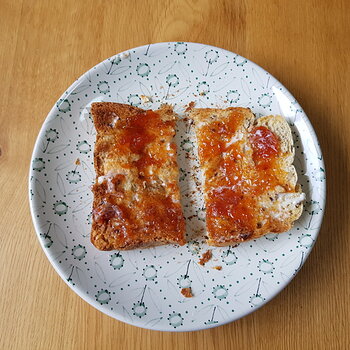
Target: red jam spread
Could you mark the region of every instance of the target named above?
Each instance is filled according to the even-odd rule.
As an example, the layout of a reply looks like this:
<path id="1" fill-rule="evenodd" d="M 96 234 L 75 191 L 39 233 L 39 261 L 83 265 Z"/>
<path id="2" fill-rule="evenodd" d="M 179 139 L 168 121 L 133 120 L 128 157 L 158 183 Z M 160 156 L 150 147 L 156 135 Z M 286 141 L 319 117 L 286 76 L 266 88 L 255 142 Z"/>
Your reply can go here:
<path id="1" fill-rule="evenodd" d="M 215 157 L 221 156 L 222 152 L 224 152 L 226 147 L 226 143 L 230 141 L 230 137 L 235 134 L 236 131 L 242 122 L 243 118 L 242 114 L 238 113 L 232 113 L 228 121 L 214 121 L 209 124 L 202 127 L 201 132 L 201 146 L 199 150 L 199 154 L 203 163 Z"/>
<path id="2" fill-rule="evenodd" d="M 183 221 L 182 212 L 179 204 L 174 203 L 171 198 L 160 195 L 149 195 L 143 199 L 140 207 L 141 211 L 139 214 L 142 218 L 149 230 L 155 230 L 164 231 L 165 234 L 167 231 L 174 232 L 179 232 L 181 229 Z"/>
<path id="3" fill-rule="evenodd" d="M 280 149 L 280 144 L 279 140 L 276 135 L 267 128 L 263 126 L 259 126 L 254 128 L 251 133 L 250 140 L 253 150 L 253 159 L 256 164 L 260 163 L 264 163 L 265 161 L 269 163 L 279 155 Z"/>
<path id="4" fill-rule="evenodd" d="M 125 183 L 128 175 L 122 175 L 118 174 L 104 177 L 103 182 L 95 185 L 95 192 L 100 192 L 102 200 L 96 207 L 93 212 L 94 221 L 99 224 L 108 226 L 112 228 L 113 239 L 119 242 L 118 245 L 122 246 L 124 242 L 136 240 L 147 242 L 154 234 L 163 235 L 159 238 L 176 240 L 181 239 L 184 228 L 184 221 L 180 204 L 172 200 L 171 194 L 176 192 L 172 191 L 169 197 L 163 187 L 171 188 L 176 185 L 171 182 L 163 183 L 158 176 L 168 157 L 169 150 L 166 149 L 164 142 L 170 142 L 169 136 L 173 136 L 174 121 L 162 121 L 159 115 L 152 111 L 146 111 L 120 121 L 115 137 L 115 143 L 112 152 L 117 160 L 119 154 L 136 159 L 121 165 L 125 169 L 137 169 L 138 177 L 132 179 L 132 189 L 128 189 Z M 152 174 L 147 175 L 146 168 L 153 166 Z M 174 151 L 176 146 L 171 144 L 170 148 Z"/>
<path id="5" fill-rule="evenodd" d="M 135 237 L 142 238 L 142 233 L 146 235 L 156 231 L 162 231 L 165 236 L 167 232 L 180 232 L 183 228 L 183 221 L 182 212 L 180 206 L 172 201 L 169 197 L 161 196 L 154 196 L 150 195 L 142 198 L 141 203 L 133 203 L 133 208 L 131 209 L 121 204 L 116 204 L 112 196 L 106 196 L 101 204 L 94 209 L 93 213 L 94 221 L 99 224 L 107 224 L 111 219 L 114 225 L 119 229 L 122 224 L 127 230 L 122 230 L 130 237 Z M 136 225 L 139 221 L 140 225 Z M 140 230 L 141 225 L 142 229 Z"/>
<path id="6" fill-rule="evenodd" d="M 152 132 L 155 127 L 161 123 L 161 121 L 158 114 L 152 111 L 147 111 L 145 114 L 141 113 L 134 116 L 126 119 L 122 128 L 123 132 L 119 139 L 120 145 L 126 145 L 129 150 L 133 153 L 137 154 L 142 153 L 144 149 L 149 143 L 155 139 L 155 135 L 152 135 Z"/>
<path id="7" fill-rule="evenodd" d="M 120 205 L 116 204 L 112 204 L 106 201 L 96 208 L 93 210 L 94 221 L 100 224 L 106 224 L 110 219 L 114 218 L 119 220 L 124 221 L 128 220 L 129 216 L 126 208 Z"/>
<path id="8" fill-rule="evenodd" d="M 126 119 L 124 123 L 121 127 L 122 133 L 118 135 L 118 140 L 116 140 L 116 147 L 126 153 L 132 153 L 138 155 L 139 159 L 132 164 L 136 166 L 141 176 L 145 176 L 145 169 L 152 165 L 161 166 L 166 156 L 166 153 L 162 147 L 158 147 L 156 153 L 150 154 L 146 149 L 149 144 L 157 142 L 160 134 L 163 136 L 170 136 L 169 128 L 174 128 L 174 121 L 162 121 L 158 114 L 153 111 L 149 110 L 144 113 L 141 113 Z M 171 148 L 175 147 L 173 144 Z"/>
<path id="9" fill-rule="evenodd" d="M 250 153 L 244 150 L 246 141 L 240 140 L 230 143 L 232 137 L 243 124 L 243 116 L 239 113 L 229 115 L 229 121 L 224 123 L 216 121 L 204 126 L 201 130 L 200 139 L 200 155 L 202 164 L 211 163 L 206 172 L 205 190 L 208 195 L 206 203 L 207 209 L 207 227 L 212 236 L 220 237 L 227 232 L 240 232 L 246 237 L 259 226 L 258 217 L 259 206 L 257 201 L 258 196 L 284 183 L 285 172 L 281 168 L 278 161 L 280 153 L 280 142 L 276 135 L 267 128 L 263 126 L 253 128 L 248 136 L 251 149 Z"/>

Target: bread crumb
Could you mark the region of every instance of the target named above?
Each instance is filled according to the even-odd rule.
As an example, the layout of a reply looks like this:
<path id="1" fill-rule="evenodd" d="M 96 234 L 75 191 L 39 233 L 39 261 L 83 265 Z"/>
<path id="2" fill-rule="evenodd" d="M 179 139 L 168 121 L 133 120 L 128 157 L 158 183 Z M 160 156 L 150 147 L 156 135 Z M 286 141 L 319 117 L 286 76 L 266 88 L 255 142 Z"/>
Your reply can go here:
<path id="1" fill-rule="evenodd" d="M 181 293 L 184 297 L 189 298 L 193 297 L 192 291 L 191 287 L 187 287 L 189 288 L 183 288 L 181 289 Z"/>
<path id="2" fill-rule="evenodd" d="M 140 96 L 142 103 L 148 103 L 152 102 L 152 98 L 148 96 L 144 95 L 140 95 Z"/>
<path id="3" fill-rule="evenodd" d="M 207 250 L 206 252 L 202 254 L 202 258 L 199 260 L 199 264 L 203 266 L 212 258 L 212 252 L 211 250 Z"/>
<path id="4" fill-rule="evenodd" d="M 194 109 L 195 104 L 194 100 L 193 102 L 192 100 L 188 105 L 185 110 L 185 112 L 189 112 L 193 107 Z"/>
<path id="5" fill-rule="evenodd" d="M 81 163 L 79 158 L 77 158 L 75 162 L 76 165 L 80 165 Z"/>
<path id="6" fill-rule="evenodd" d="M 213 268 L 220 271 L 221 269 L 222 271 L 222 266 L 214 266 Z"/>

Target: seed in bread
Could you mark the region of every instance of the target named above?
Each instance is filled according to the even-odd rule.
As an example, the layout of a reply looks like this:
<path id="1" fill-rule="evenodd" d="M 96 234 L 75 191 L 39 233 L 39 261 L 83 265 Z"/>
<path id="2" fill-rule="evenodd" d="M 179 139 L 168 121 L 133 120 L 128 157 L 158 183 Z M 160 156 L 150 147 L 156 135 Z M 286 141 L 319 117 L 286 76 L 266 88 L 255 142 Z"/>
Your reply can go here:
<path id="1" fill-rule="evenodd" d="M 206 223 L 208 239 L 208 244 L 216 246 L 226 246 L 257 238 L 270 232 L 279 233 L 287 231 L 292 227 L 294 221 L 299 218 L 302 212 L 304 196 L 297 184 L 297 174 L 292 163 L 294 159 L 294 147 L 290 128 L 285 119 L 280 116 L 267 116 L 256 119 L 248 108 L 228 108 L 226 109 L 192 109 L 188 117 L 194 120 L 198 145 L 198 150 L 200 163 L 204 177 L 203 189 L 206 206 Z"/>
<path id="2" fill-rule="evenodd" d="M 171 107 L 166 104 L 157 111 L 145 110 L 125 104 L 101 102 L 92 104 L 91 111 L 97 133 L 94 154 L 94 162 L 96 174 L 96 181 L 93 187 L 94 198 L 93 203 L 91 241 L 99 250 L 128 249 L 171 243 L 183 245 L 185 241 L 184 235 L 185 229 L 185 224 L 181 207 L 178 183 L 178 170 L 176 158 L 176 146 L 172 141 L 175 131 L 176 118 Z"/>

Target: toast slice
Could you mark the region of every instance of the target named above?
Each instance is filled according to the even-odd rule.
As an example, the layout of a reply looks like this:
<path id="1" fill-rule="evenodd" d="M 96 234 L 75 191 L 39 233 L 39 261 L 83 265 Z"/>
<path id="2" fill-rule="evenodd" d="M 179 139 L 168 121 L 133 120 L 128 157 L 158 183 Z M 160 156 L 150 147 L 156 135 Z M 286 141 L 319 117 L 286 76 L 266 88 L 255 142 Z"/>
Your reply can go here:
<path id="1" fill-rule="evenodd" d="M 304 196 L 297 182 L 296 170 L 292 164 L 294 159 L 294 149 L 291 131 L 289 126 L 285 119 L 280 116 L 267 116 L 256 119 L 248 108 L 228 108 L 226 109 L 192 109 L 188 116 L 194 121 L 198 146 L 199 159 L 204 178 L 203 189 L 206 208 L 206 225 L 209 245 L 218 246 L 231 245 L 257 238 L 268 233 L 281 233 L 289 230 L 302 213 Z"/>
<path id="2" fill-rule="evenodd" d="M 180 196 L 178 184 L 178 170 L 176 158 L 176 146 L 172 141 L 175 131 L 176 116 L 170 106 L 165 105 L 156 111 L 144 110 L 124 104 L 105 102 L 91 104 L 91 112 L 97 133 L 94 154 L 94 163 L 96 174 L 96 181 L 92 190 L 94 195 L 92 217 L 91 241 L 99 250 L 123 250 L 171 243 L 184 245 L 185 224 L 180 201 Z"/>

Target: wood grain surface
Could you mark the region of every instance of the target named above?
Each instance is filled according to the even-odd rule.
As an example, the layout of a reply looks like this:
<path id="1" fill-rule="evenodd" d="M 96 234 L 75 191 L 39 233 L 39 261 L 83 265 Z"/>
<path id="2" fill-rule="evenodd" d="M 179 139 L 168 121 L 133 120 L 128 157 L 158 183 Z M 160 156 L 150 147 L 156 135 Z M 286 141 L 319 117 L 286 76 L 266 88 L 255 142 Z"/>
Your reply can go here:
<path id="1" fill-rule="evenodd" d="M 350 73 L 350 32 L 349 28 L 350 2 L 321 0 L 309 1 L 245 1 L 183 0 L 105 1 L 101 0 L 45 1 L 0 0 L 0 76 L 2 81 L 0 95 L 0 253 L 0 349 L 156 349 L 349 349 L 350 319 L 350 253 L 349 163 L 350 157 Z M 236 322 L 210 330 L 188 333 L 165 333 L 140 329 L 115 320 L 94 309 L 72 292 L 54 271 L 39 245 L 30 216 L 27 193 L 29 164 L 34 142 L 45 117 L 62 92 L 79 76 L 98 62 L 116 53 L 140 45 L 161 41 L 191 41 L 215 45 L 235 52 L 252 60 L 270 72 L 288 88 L 301 104 L 316 129 L 324 154 L 326 164 L 328 193 L 326 216 L 316 245 L 305 265 L 290 285 L 271 302 L 256 312 Z"/>

